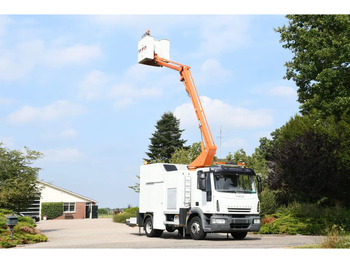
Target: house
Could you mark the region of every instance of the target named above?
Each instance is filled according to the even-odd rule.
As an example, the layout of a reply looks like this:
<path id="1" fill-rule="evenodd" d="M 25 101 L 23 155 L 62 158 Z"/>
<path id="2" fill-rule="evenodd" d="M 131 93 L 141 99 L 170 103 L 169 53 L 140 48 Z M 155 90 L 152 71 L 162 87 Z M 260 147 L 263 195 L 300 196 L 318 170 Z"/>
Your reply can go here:
<path id="1" fill-rule="evenodd" d="M 99 217 L 97 211 L 98 209 L 97 203 L 96 201 L 86 197 L 65 189 L 59 187 L 43 181 L 38 181 L 38 184 L 41 189 L 41 193 L 30 206 L 26 211 L 22 211 L 21 213 L 26 216 L 36 217 L 40 218 L 46 214 L 41 214 L 41 209 L 42 203 L 58 202 L 62 202 L 64 205 L 63 215 L 55 219 L 72 219 L 95 218 Z"/>

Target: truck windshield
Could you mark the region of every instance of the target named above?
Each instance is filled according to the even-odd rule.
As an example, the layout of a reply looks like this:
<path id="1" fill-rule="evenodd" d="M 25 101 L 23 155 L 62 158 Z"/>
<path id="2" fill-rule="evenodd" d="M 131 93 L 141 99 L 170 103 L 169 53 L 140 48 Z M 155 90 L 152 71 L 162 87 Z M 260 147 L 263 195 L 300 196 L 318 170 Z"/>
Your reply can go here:
<path id="1" fill-rule="evenodd" d="M 216 191 L 220 192 L 247 193 L 256 193 L 254 175 L 243 174 L 237 173 L 224 173 L 220 174 L 214 174 L 214 183 Z"/>

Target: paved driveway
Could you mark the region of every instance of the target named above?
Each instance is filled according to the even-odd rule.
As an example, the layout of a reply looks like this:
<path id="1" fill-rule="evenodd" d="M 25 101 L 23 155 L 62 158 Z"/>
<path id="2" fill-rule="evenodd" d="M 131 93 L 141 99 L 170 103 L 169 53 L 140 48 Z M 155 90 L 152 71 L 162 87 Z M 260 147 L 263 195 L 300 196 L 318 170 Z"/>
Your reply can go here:
<path id="1" fill-rule="evenodd" d="M 295 236 L 273 235 L 258 235 L 249 233 L 247 237 L 243 240 L 234 240 L 231 236 L 227 239 L 227 234 L 208 234 L 206 240 L 201 241 L 197 241 L 190 239 L 183 239 L 177 235 L 177 230 L 173 233 L 164 232 L 161 238 L 148 238 L 142 229 L 140 235 L 138 227 L 133 228 L 129 227 L 124 224 L 115 223 L 109 218 L 103 218 L 99 219 L 85 219 L 63 220 L 49 220 L 39 222 L 37 227 L 49 238 L 48 242 L 18 246 L 18 248 L 92 248 L 179 248 L 183 249 L 196 248 L 287 248 L 320 243 L 322 237 L 318 236 Z"/>

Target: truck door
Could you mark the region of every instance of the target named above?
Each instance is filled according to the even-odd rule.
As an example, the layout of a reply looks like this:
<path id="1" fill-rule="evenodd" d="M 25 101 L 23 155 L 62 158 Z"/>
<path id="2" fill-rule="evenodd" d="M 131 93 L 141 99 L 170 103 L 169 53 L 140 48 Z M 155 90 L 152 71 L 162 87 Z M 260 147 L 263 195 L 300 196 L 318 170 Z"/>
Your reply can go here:
<path id="1" fill-rule="evenodd" d="M 202 211 L 205 212 L 212 212 L 213 204 L 213 199 L 211 181 L 211 174 L 208 172 L 202 173 L 204 172 L 199 172 L 198 175 L 198 181 L 197 186 L 202 192 L 201 197 L 201 201 L 200 206 L 202 207 Z"/>

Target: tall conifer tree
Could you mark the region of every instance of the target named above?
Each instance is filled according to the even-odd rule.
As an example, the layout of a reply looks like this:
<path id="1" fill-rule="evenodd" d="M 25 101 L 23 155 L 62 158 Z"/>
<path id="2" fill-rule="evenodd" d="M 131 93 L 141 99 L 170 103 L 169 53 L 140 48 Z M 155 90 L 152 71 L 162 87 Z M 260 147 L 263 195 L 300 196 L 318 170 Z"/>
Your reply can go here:
<path id="1" fill-rule="evenodd" d="M 172 112 L 165 112 L 155 126 L 156 130 L 155 131 L 150 139 L 151 143 L 148 148 L 149 152 L 145 152 L 149 158 L 144 160 L 151 162 L 168 162 L 172 155 L 176 150 L 176 149 L 183 148 L 186 140 L 181 139 L 182 132 L 185 131 L 180 129 L 180 120 L 175 117 Z"/>

